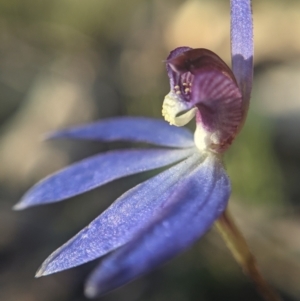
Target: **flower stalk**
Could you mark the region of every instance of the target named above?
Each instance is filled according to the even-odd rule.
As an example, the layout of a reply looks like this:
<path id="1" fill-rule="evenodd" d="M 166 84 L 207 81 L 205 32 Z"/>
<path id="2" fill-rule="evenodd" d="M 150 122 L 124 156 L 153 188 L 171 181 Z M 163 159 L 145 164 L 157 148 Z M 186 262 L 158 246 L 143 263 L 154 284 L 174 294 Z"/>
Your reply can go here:
<path id="1" fill-rule="evenodd" d="M 232 218 L 229 213 L 227 209 L 215 223 L 216 227 L 227 246 L 230 251 L 235 259 L 242 268 L 245 274 L 249 276 L 255 284 L 258 291 L 264 299 L 266 301 L 283 301 L 280 297 L 263 277 L 257 266 L 256 260 L 254 256 L 251 252 L 245 239 Z"/>

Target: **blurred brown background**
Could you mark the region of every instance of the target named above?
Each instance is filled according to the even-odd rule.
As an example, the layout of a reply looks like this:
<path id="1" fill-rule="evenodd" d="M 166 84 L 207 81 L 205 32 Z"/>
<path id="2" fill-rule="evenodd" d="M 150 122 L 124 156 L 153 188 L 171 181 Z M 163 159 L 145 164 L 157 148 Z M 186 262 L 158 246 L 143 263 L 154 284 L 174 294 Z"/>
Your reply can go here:
<path id="1" fill-rule="evenodd" d="M 101 151 L 120 146 L 91 142 L 64 141 L 42 142 L 44 132 L 116 115 L 137 115 L 160 117 L 162 100 L 170 89 L 163 62 L 170 50 L 178 46 L 204 47 L 213 50 L 230 64 L 229 15 L 229 0 L 91 0 L 87 1 L 71 0 L 1 0 L 0 5 L 0 250 L 0 301 L 79 301 L 86 300 L 82 293 L 84 280 L 93 267 L 94 263 L 40 279 L 33 279 L 35 271 L 48 255 L 93 219 L 124 191 L 149 176 L 136 176 L 110 184 L 89 193 L 58 204 L 29 209 L 23 212 L 13 212 L 11 208 L 28 188 L 41 178 L 72 162 Z M 244 129 L 226 156 L 227 167 L 233 183 L 232 211 L 256 255 L 264 275 L 282 294 L 285 300 L 300 300 L 300 184 L 300 0 L 256 0 L 253 4 L 255 32 L 255 78 L 251 109 Z M 261 300 L 250 281 L 243 275 L 216 232 L 212 230 L 194 247 L 160 269 L 98 300 L 124 301 L 133 300 L 166 301 Z"/>

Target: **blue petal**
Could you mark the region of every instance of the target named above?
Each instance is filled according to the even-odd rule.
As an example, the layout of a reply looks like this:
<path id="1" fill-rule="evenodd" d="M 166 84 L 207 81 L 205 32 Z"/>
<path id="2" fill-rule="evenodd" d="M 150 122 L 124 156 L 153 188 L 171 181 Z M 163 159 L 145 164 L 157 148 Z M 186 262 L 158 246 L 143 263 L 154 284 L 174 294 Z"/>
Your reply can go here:
<path id="1" fill-rule="evenodd" d="M 192 133 L 188 130 L 184 128 L 179 128 L 170 125 L 163 120 L 140 117 L 121 117 L 119 118 L 113 118 L 98 122 L 55 132 L 48 135 L 48 138 L 60 138 L 62 137 L 86 139 L 90 140 L 113 141 L 124 141 L 143 142 L 151 144 L 172 147 L 188 148 L 194 146 L 193 137 Z"/>
<path id="2" fill-rule="evenodd" d="M 245 110 L 247 110 L 249 105 L 250 96 L 252 87 L 253 73 L 253 28 L 252 15 L 251 0 L 231 0 L 231 40 L 232 62 L 232 69 L 235 76 L 237 80 L 238 84 L 243 96 Z"/>
<path id="3" fill-rule="evenodd" d="M 56 202 L 85 192 L 122 177 L 142 172 L 169 165 L 187 157 L 194 151 L 193 149 L 177 150 L 151 149 L 114 151 L 91 157 L 72 165 L 41 181 L 28 191 L 17 205 L 13 209 L 23 209 L 31 206 Z"/>
<path id="4" fill-rule="evenodd" d="M 97 218 L 68 242 L 49 256 L 38 271 L 37 276 L 47 275 L 79 265 L 99 257 L 123 245 L 133 238 L 139 230 L 143 228 L 146 222 L 154 216 L 158 212 L 184 176 L 192 170 L 195 164 L 200 159 L 197 153 L 189 158 L 130 190 L 122 196 Z"/>
<path id="5" fill-rule="evenodd" d="M 105 259 L 89 278 L 86 288 L 86 296 L 93 297 L 99 294 L 103 294 L 118 287 L 151 270 L 168 260 L 190 246 L 206 232 L 211 227 L 213 223 L 226 208 L 230 192 L 230 182 L 218 158 L 213 155 L 209 155 L 205 161 L 197 166 L 189 175 L 168 200 L 160 215 L 154 216 L 153 220 L 145 226 L 133 240 L 113 253 Z"/>

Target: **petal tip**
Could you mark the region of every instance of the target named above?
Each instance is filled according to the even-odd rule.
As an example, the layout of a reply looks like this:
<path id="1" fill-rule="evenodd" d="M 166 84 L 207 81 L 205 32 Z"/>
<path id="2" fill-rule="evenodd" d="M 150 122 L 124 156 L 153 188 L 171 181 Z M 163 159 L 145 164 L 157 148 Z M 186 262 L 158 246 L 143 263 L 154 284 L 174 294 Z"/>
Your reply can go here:
<path id="1" fill-rule="evenodd" d="M 48 259 L 46 259 L 41 265 L 38 269 L 35 275 L 35 278 L 39 278 L 43 276 L 46 276 L 52 274 L 56 272 L 55 270 L 51 270 L 51 267 L 50 269 L 48 263 Z"/>
<path id="2" fill-rule="evenodd" d="M 55 132 L 49 132 L 42 134 L 40 138 L 41 141 L 47 141 L 52 139 L 55 138 Z"/>
<path id="3" fill-rule="evenodd" d="M 48 132 L 42 134 L 41 139 L 41 141 L 45 141 L 57 139 L 62 138 L 62 136 L 65 138 L 69 137 L 67 136 L 69 135 L 65 136 L 67 131 L 63 130 L 56 130 Z"/>
<path id="4" fill-rule="evenodd" d="M 45 270 L 42 265 L 37 271 L 35 275 L 35 278 L 39 278 L 43 276 L 46 276 L 47 274 L 45 271 Z"/>
<path id="5" fill-rule="evenodd" d="M 20 200 L 20 201 L 13 206 L 12 209 L 16 211 L 22 210 L 26 209 L 35 205 L 36 204 L 32 203 L 32 199 L 29 193 L 26 193 Z"/>
<path id="6" fill-rule="evenodd" d="M 87 285 L 85 288 L 84 293 L 87 298 L 96 298 L 94 297 L 99 296 L 99 290 L 97 289 L 98 288 L 92 285 Z"/>
<path id="7" fill-rule="evenodd" d="M 17 211 L 19 211 L 27 208 L 28 206 L 22 201 L 19 202 L 12 207 L 12 210 Z"/>

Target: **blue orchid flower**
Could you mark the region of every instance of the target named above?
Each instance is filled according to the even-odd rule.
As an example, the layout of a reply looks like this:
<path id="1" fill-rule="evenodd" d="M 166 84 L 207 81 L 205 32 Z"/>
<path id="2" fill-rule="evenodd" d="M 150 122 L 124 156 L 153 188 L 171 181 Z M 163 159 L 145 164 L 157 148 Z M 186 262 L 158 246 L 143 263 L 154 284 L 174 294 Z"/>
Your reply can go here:
<path id="1" fill-rule="evenodd" d="M 117 150 L 94 156 L 72 165 L 41 181 L 26 193 L 14 209 L 22 209 L 32 206 L 57 202 L 85 192 L 120 178 L 130 175 L 163 167 L 169 167 L 164 171 L 131 189 L 115 201 L 112 205 L 80 232 L 48 257 L 39 270 L 37 276 L 47 275 L 80 265 L 110 253 L 96 268 L 87 281 L 85 294 L 90 297 L 106 293 L 157 267 L 192 245 L 207 231 L 226 209 L 231 190 L 230 181 L 223 167 L 222 154 L 228 148 L 243 125 L 249 104 L 252 81 L 253 58 L 252 21 L 251 0 L 231 0 L 231 36 L 232 70 L 214 53 L 206 49 L 192 49 L 188 47 L 180 47 L 172 51 L 166 61 L 167 70 L 170 81 L 171 91 L 165 98 L 163 105 L 163 116 L 171 125 L 161 120 L 138 117 L 113 118 L 95 123 L 52 133 L 49 138 L 73 138 L 106 141 L 116 141 L 121 140 L 146 143 L 157 147 L 146 149 Z M 176 127 L 186 125 L 194 116 L 196 120 L 196 129 L 194 137 L 187 129 Z"/>

